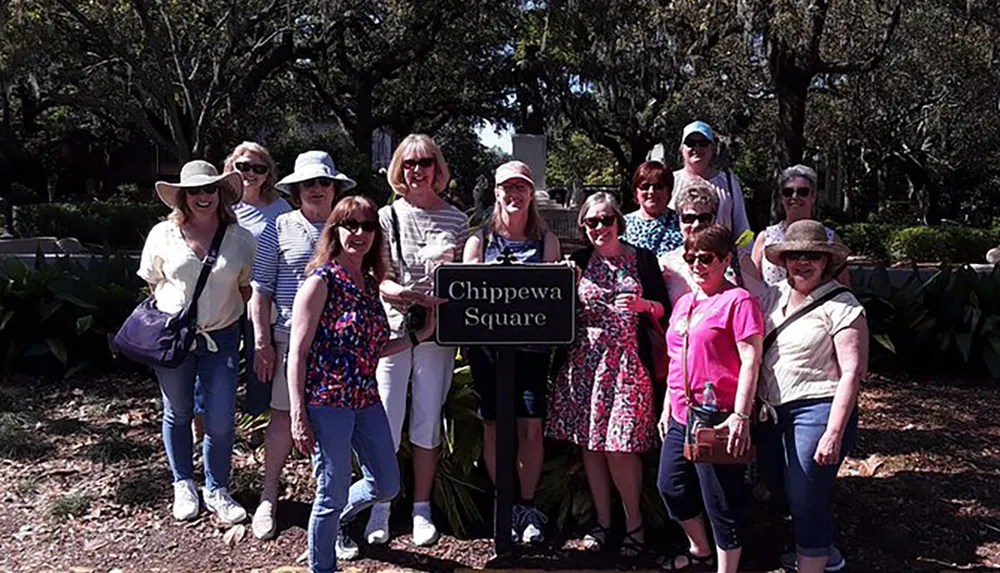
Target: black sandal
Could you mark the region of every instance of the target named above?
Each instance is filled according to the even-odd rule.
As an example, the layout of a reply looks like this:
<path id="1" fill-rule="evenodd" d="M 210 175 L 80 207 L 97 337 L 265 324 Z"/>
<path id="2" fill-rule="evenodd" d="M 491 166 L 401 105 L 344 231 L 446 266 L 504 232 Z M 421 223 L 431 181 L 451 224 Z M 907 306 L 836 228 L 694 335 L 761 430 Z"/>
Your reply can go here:
<path id="1" fill-rule="evenodd" d="M 610 532 L 610 527 L 603 527 L 597 524 L 592 528 L 590 529 L 583 539 L 583 545 L 585 549 L 589 551 L 598 552 L 602 550 L 606 543 L 607 537 Z"/>
<path id="2" fill-rule="evenodd" d="M 622 557 L 637 557 L 643 553 L 645 549 L 644 544 L 644 539 L 639 541 L 635 536 L 644 531 L 644 524 L 641 524 L 632 530 L 627 532 L 620 546 L 619 552 Z"/>
<path id="3" fill-rule="evenodd" d="M 660 564 L 661 569 L 668 571 L 676 571 L 685 570 L 690 567 L 705 568 L 709 568 L 714 567 L 714 557 L 711 553 L 704 556 L 699 556 L 693 555 L 689 549 L 684 552 L 668 559 L 664 559 Z M 682 557 L 686 559 L 687 563 L 682 566 L 677 566 L 677 560 Z"/>

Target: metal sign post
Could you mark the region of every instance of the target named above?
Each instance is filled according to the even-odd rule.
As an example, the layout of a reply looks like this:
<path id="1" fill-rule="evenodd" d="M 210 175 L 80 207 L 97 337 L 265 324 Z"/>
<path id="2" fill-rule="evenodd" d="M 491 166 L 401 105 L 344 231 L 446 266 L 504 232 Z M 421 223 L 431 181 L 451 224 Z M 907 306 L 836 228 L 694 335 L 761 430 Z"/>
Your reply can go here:
<path id="1" fill-rule="evenodd" d="M 515 360 L 518 346 L 529 344 L 555 345 L 572 343 L 575 333 L 575 311 L 576 291 L 575 272 L 568 266 L 548 264 L 524 264 L 515 262 L 508 248 L 495 264 L 443 264 L 435 270 L 435 296 L 449 300 L 438 308 L 435 336 L 437 344 L 445 346 L 487 346 L 495 349 L 497 374 L 496 395 L 496 490 L 494 520 L 495 549 L 498 557 L 511 554 L 514 547 L 512 536 L 512 510 L 515 499 L 517 437 L 515 411 Z"/>

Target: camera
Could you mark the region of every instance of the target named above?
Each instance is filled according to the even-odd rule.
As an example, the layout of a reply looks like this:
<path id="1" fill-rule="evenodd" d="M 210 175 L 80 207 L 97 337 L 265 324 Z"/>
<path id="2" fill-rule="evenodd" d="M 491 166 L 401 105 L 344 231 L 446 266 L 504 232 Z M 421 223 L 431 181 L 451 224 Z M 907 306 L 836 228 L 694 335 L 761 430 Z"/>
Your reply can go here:
<path id="1" fill-rule="evenodd" d="M 427 322 L 428 316 L 427 310 L 425 307 L 417 305 L 412 305 L 407 308 L 405 315 L 405 320 L 404 324 L 407 331 L 414 332 L 419 331 L 425 327 Z"/>

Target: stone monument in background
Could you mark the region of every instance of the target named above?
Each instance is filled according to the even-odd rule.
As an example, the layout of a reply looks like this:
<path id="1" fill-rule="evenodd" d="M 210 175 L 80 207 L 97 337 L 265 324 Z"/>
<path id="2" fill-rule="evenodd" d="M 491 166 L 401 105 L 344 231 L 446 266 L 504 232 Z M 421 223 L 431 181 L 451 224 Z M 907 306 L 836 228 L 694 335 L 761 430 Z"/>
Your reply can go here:
<path id="1" fill-rule="evenodd" d="M 516 96 L 519 109 L 519 115 L 512 138 L 513 154 L 514 158 L 523 162 L 531 168 L 537 192 L 547 190 L 546 177 L 546 165 L 547 149 L 545 132 L 547 79 L 539 47 L 535 45 L 528 45 L 525 49 L 525 57 L 515 65 L 514 73 L 517 80 L 517 89 Z"/>

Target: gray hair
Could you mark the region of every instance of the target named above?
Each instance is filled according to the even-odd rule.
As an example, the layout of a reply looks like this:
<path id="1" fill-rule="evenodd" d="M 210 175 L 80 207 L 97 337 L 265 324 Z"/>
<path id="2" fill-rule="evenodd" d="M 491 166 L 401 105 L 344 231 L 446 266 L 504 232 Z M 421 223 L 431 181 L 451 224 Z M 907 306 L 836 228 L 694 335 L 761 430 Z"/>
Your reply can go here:
<path id="1" fill-rule="evenodd" d="M 719 207 L 719 196 L 717 191 L 709 184 L 703 181 L 699 181 L 689 183 L 683 186 L 676 195 L 675 206 L 677 212 L 680 213 L 689 208 L 701 205 L 708 206 L 713 214 L 717 214 Z"/>
<path id="2" fill-rule="evenodd" d="M 600 204 L 605 204 L 610 206 L 613 212 L 616 222 L 618 235 L 622 235 L 625 231 L 625 220 L 619 204 L 615 197 L 609 193 L 601 191 L 590 195 L 583 203 L 578 214 L 577 223 L 578 227 L 584 227 L 584 219 L 588 211 L 593 207 Z"/>
<path id="3" fill-rule="evenodd" d="M 785 187 L 789 181 L 795 178 L 803 178 L 809 181 L 812 191 L 816 192 L 818 176 L 815 170 L 805 165 L 797 164 L 783 170 L 780 174 L 778 180 L 778 188 L 779 190 Z"/>

